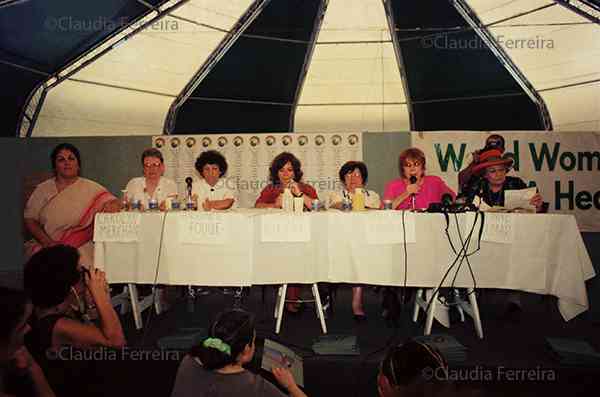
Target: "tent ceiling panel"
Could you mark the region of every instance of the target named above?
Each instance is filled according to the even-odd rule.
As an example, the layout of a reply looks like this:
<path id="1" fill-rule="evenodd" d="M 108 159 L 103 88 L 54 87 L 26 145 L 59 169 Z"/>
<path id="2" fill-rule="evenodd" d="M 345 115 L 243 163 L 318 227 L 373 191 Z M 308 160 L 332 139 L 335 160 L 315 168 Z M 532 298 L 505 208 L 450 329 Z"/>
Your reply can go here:
<path id="1" fill-rule="evenodd" d="M 371 41 L 391 40 L 382 0 L 329 0 L 328 6 L 318 38 L 318 43 L 325 42 Z"/>
<path id="2" fill-rule="evenodd" d="M 408 131 L 410 127 L 406 105 L 356 105 L 352 106 L 299 106 L 296 110 L 295 132 L 337 132 L 360 131 L 383 132 Z"/>
<path id="3" fill-rule="evenodd" d="M 414 125 L 410 126 L 416 130 L 434 130 L 453 129 L 457 130 L 494 129 L 500 124 L 509 129 L 543 129 L 538 108 L 527 96 L 515 79 L 484 42 L 462 17 L 450 2 L 440 2 L 432 0 L 417 2 L 392 1 L 392 10 L 395 23 L 399 30 L 396 32 L 403 61 L 412 106 Z M 423 28 L 448 28 L 447 31 L 422 31 Z M 505 118 L 507 114 L 517 114 L 520 116 Z M 483 98 L 476 101 L 470 98 Z"/>
<path id="4" fill-rule="evenodd" d="M 401 79 L 392 43 L 374 43 L 366 44 L 321 45 L 316 46 L 309 71 L 301 95 L 300 104 L 362 103 L 405 102 L 405 97 Z"/>
<path id="5" fill-rule="evenodd" d="M 565 88 L 542 92 L 542 94 L 553 117 L 554 123 L 554 129 L 558 131 L 600 131 L 600 82 L 583 86 Z"/>
<path id="6" fill-rule="evenodd" d="M 67 0 L 54 0 L 50 2 L 41 0 L 32 0 L 3 8 L 0 14 L 0 48 L 19 55 L 24 59 L 35 60 L 44 71 L 51 72 L 62 65 L 65 61 L 84 51 L 92 45 L 131 22 L 138 16 L 146 12 L 148 8 L 134 0 L 104 0 L 100 2 L 75 2 Z M 155 5 L 163 1 L 152 0 L 148 3 Z"/>
<path id="7" fill-rule="evenodd" d="M 498 21 L 502 20 L 546 6 L 550 5 L 554 8 L 561 8 L 552 0 L 468 0 L 467 2 L 470 7 L 485 24 L 489 24 Z M 504 25 L 519 23 L 519 20 L 511 20 L 501 24 Z"/>
<path id="8" fill-rule="evenodd" d="M 289 123 L 290 106 L 284 106 L 271 104 L 224 102 L 218 101 L 189 99 L 185 106 L 181 108 L 178 115 L 177 129 L 174 133 L 181 134 L 191 134 L 209 131 L 211 133 L 234 133 L 281 132 L 287 131 L 287 127 Z"/>
<path id="9" fill-rule="evenodd" d="M 121 109 L 126 98 L 137 98 L 146 95 L 142 106 L 146 107 L 148 102 L 161 98 L 154 110 L 162 113 L 153 114 L 151 126 L 146 128 L 144 124 L 135 123 L 130 127 L 137 133 L 151 131 L 152 135 L 161 133 L 168 107 L 164 107 L 163 101 L 173 101 L 199 67 L 223 38 L 228 30 L 232 29 L 237 21 L 232 15 L 241 15 L 250 4 L 251 0 L 231 2 L 224 12 L 218 12 L 218 1 L 195 2 L 195 7 L 188 3 L 176 10 L 174 14 L 185 19 L 170 16 L 166 16 L 132 37 L 97 60 L 73 75 L 72 79 L 113 86 L 110 90 L 110 96 L 117 99 L 121 94 L 124 98 L 108 102 L 105 95 L 97 95 L 106 89 L 96 89 L 96 84 L 87 84 L 90 88 L 86 106 L 90 109 L 96 108 L 103 109 L 102 116 L 106 126 L 124 124 L 117 130 L 129 129 L 128 118 L 122 118 Z M 53 101 L 65 101 L 73 90 L 72 86 L 60 84 L 51 90 L 58 92 L 45 98 L 47 106 L 54 109 L 74 108 Z M 63 122 L 65 131 L 76 131 L 81 122 L 77 120 L 76 113 L 68 117 L 52 118 L 52 112 L 44 116 L 55 123 Z M 135 103 L 127 104 L 131 112 L 138 113 L 140 119 L 147 120 L 146 110 L 135 111 Z M 196 17 L 201 21 L 215 23 L 219 30 L 206 27 L 197 22 Z M 171 95 L 170 99 L 141 91 L 161 93 Z M 57 128 L 53 125 L 53 129 L 48 131 L 52 134 Z M 35 131 L 44 131 L 37 127 Z M 134 95 L 131 90 L 138 90 Z M 103 133 L 110 134 L 110 130 Z"/>
<path id="10" fill-rule="evenodd" d="M 503 28 L 499 27 L 490 29 L 512 59 L 528 77 L 530 81 L 538 90 L 600 78 L 600 41 L 597 37 L 600 33 L 600 27 L 592 24 L 578 15 L 562 7 L 554 7 L 536 13 L 519 18 L 513 21 L 527 25 L 543 25 L 534 26 Z M 579 25 L 555 26 L 544 25 L 544 21 L 548 23 L 580 23 Z M 544 59 L 544 63 L 540 63 L 540 57 Z M 585 62 L 580 61 L 585 58 Z"/>
<path id="11" fill-rule="evenodd" d="M 101 86 L 86 84 L 70 81 L 66 81 L 61 84 L 59 89 L 50 90 L 44 107 L 43 107 L 32 136 L 138 135 L 146 135 L 161 134 L 165 114 L 173 98 Z"/>
<path id="12" fill-rule="evenodd" d="M 161 23 L 167 31 L 146 30 L 133 37 L 95 62 L 83 69 L 75 75 L 76 78 L 133 88 L 167 93 L 176 96 L 183 88 L 197 69 L 199 64 L 212 52 L 224 35 L 222 32 L 207 29 L 165 16 Z M 167 30 L 176 29 L 172 32 Z"/>
<path id="13" fill-rule="evenodd" d="M 321 5 L 322 0 L 287 0 L 269 2 L 261 12 L 210 71 L 198 84 L 189 97 L 177 110 L 172 133 L 190 133 L 196 131 L 289 131 L 291 127 L 291 116 L 306 57 Z M 270 109 L 274 112 L 270 117 L 266 117 L 265 109 Z M 197 117 L 198 113 L 207 116 Z"/>

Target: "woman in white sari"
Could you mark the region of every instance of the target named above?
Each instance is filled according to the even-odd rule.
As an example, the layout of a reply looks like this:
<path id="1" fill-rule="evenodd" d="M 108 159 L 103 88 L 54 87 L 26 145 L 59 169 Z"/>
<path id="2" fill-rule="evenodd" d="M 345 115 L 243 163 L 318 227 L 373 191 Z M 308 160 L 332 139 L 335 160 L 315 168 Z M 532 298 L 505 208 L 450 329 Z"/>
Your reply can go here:
<path id="1" fill-rule="evenodd" d="M 42 248 L 53 246 L 59 244 L 69 245 L 77 248 L 81 256 L 81 263 L 93 268 L 93 225 L 95 214 L 99 212 L 118 212 L 120 208 L 120 202 L 107 189 L 95 182 L 79 176 L 81 164 L 79 150 L 71 144 L 63 143 L 54 148 L 51 155 L 51 161 L 55 176 L 39 184 L 34 190 L 25 206 L 24 219 L 25 227 L 34 238 L 25 244 L 25 252 L 26 260 Z"/>

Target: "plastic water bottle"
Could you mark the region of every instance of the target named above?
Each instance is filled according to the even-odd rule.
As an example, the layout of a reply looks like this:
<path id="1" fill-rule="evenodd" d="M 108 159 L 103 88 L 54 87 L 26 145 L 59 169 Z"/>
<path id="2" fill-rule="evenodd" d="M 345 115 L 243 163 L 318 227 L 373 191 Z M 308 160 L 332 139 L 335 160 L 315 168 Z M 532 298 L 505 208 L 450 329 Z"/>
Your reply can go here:
<path id="1" fill-rule="evenodd" d="M 289 188 L 285 188 L 283 193 L 282 202 L 282 209 L 286 212 L 293 212 L 294 208 L 293 196 Z"/>
<path id="2" fill-rule="evenodd" d="M 353 193 L 352 206 L 352 210 L 355 211 L 361 211 L 365 210 L 365 198 L 363 190 L 360 188 L 356 188 L 354 194 Z"/>

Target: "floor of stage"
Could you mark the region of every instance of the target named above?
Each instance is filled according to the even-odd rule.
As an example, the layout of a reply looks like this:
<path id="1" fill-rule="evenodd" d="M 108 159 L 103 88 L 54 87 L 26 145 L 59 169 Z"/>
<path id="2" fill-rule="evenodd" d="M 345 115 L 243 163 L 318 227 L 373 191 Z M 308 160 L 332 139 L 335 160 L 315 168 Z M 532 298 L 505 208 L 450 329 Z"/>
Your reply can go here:
<path id="1" fill-rule="evenodd" d="M 600 352 L 600 324 L 595 323 L 589 314 L 585 313 L 568 322 L 564 321 L 557 310 L 555 298 L 529 294 L 524 295 L 524 310 L 518 322 L 502 321 L 503 308 L 488 293 L 479 298 L 484 332 L 484 340 L 477 339 L 473 323 L 469 318 L 462 324 L 455 317 L 451 328 L 447 329 L 434 321 L 432 333 L 449 333 L 468 349 L 466 361 L 455 374 L 482 380 L 472 384 L 489 395 L 530 395 L 546 392 L 553 394 L 562 389 L 570 395 L 588 394 L 591 383 L 600 384 L 600 369 L 561 366 L 546 343 L 545 337 L 556 337 L 584 339 Z M 389 328 L 380 314 L 381 295 L 376 293 L 373 288 L 367 288 L 364 299 L 368 322 L 358 324 L 353 320 L 350 307 L 351 290 L 349 286 L 340 286 L 337 291 L 333 315 L 326 318 L 329 334 L 356 334 L 361 356 L 317 356 L 311 350 L 312 343 L 322 332 L 313 307 L 307 308 L 299 316 L 285 315 L 280 335 L 274 333 L 275 322 L 273 316 L 275 287 L 266 287 L 265 302 L 262 302 L 262 288 L 256 285 L 244 301 L 242 307 L 255 313 L 257 318 L 257 353 L 251 367 L 257 369 L 260 365 L 261 346 L 265 337 L 289 346 L 304 357 L 305 390 L 309 396 L 343 395 L 348 396 L 377 396 L 375 379 L 378 364 L 387 346 L 401 342 L 412 336 L 421 335 L 423 331 L 423 313 L 416 324 L 411 321 L 412 304 L 405 306 L 399 328 Z M 155 349 L 159 339 L 166 336 L 180 334 L 182 329 L 205 328 L 218 312 L 233 305 L 233 297 L 216 291 L 209 295 L 198 297 L 192 308 L 183 300 L 162 315 L 149 317 L 149 310 L 144 315 L 145 330 L 135 331 L 131 314 L 122 317 L 129 347 Z M 155 395 L 169 395 L 177 367 L 177 361 L 169 357 L 149 362 L 137 363 L 139 371 L 129 366 L 136 375 L 127 379 L 144 378 L 136 382 L 139 392 Z M 533 379 L 547 369 L 555 370 L 552 376 L 540 375 L 544 379 L 536 381 L 510 381 L 504 377 L 503 381 L 487 378 L 488 370 L 496 373 L 501 366 L 512 369 L 536 369 Z M 310 294 L 307 287 L 303 294 Z"/>

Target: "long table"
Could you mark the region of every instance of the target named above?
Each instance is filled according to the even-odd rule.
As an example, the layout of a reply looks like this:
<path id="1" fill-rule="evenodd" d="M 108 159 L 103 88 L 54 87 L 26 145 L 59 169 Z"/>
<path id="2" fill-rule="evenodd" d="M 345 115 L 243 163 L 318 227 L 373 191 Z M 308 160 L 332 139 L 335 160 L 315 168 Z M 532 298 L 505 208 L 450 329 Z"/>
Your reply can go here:
<path id="1" fill-rule="evenodd" d="M 95 226 L 95 265 L 104 269 L 110 283 L 155 283 L 171 285 L 232 286 L 263 284 L 334 282 L 400 286 L 437 287 L 448 269 L 454 262 L 468 233 L 473 230 L 468 251 L 471 255 L 459 265 L 457 261 L 442 286 L 512 289 L 558 296 L 558 307 L 566 322 L 589 308 L 585 282 L 596 275 L 573 216 L 556 214 L 486 214 L 480 246 L 477 251 L 481 216 L 474 213 L 450 215 L 391 211 L 342 212 L 336 211 L 296 214 L 287 214 L 280 211 L 252 209 L 222 212 L 190 212 L 97 214 Z"/>

